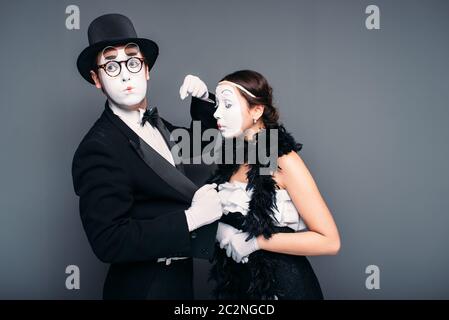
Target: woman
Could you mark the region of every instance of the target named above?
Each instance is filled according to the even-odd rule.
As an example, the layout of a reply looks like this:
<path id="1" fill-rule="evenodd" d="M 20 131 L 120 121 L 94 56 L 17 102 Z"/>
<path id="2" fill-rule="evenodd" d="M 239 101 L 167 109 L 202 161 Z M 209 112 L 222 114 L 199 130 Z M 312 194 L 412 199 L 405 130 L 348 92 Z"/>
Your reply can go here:
<path id="1" fill-rule="evenodd" d="M 302 148 L 278 121 L 279 115 L 272 103 L 272 89 L 265 78 L 255 71 L 243 70 L 228 75 L 221 80 L 216 89 L 216 111 L 214 115 L 217 121 L 217 126 L 224 138 L 229 140 L 243 137 L 245 156 L 244 161 L 239 163 L 234 156 L 234 162 L 220 165 L 208 182 L 217 183 L 224 214 L 220 221 L 217 236 L 216 250 L 210 277 L 217 283 L 213 293 L 217 299 L 323 299 L 319 282 L 306 256 L 317 255 L 335 255 L 339 251 L 340 243 L 339 233 L 331 214 L 305 164 L 297 152 Z M 260 139 L 264 132 L 269 137 L 268 131 L 275 129 L 278 133 L 277 168 L 270 174 L 261 174 L 261 168 L 268 166 L 258 160 L 249 163 L 249 152 L 261 149 L 248 147 L 265 143 L 265 150 L 270 150 L 270 139 Z"/>

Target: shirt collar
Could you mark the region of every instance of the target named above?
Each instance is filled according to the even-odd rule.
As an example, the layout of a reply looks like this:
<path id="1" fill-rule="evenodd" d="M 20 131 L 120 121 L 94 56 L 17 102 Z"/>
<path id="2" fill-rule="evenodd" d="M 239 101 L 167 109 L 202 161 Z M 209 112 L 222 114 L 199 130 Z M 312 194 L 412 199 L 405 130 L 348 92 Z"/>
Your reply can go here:
<path id="1" fill-rule="evenodd" d="M 115 104 L 115 103 L 108 99 L 108 103 L 110 107 L 114 114 L 115 114 L 125 122 L 128 123 L 133 123 L 140 124 L 142 120 L 144 114 L 146 110 L 142 108 L 140 108 L 137 110 L 128 110 L 121 108 Z"/>

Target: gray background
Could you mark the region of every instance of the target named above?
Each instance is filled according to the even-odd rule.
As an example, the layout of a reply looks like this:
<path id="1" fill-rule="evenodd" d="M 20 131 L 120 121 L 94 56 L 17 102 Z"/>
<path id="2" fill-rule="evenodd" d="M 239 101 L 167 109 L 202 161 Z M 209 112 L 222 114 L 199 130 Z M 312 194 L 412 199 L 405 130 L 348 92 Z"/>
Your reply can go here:
<path id="1" fill-rule="evenodd" d="M 184 76 L 190 73 L 198 75 L 214 90 L 216 82 L 227 73 L 244 68 L 257 70 L 266 76 L 274 88 L 275 99 L 285 124 L 304 145 L 301 155 L 312 173 L 337 222 L 342 237 L 342 247 L 339 256 L 310 257 L 327 299 L 449 299 L 448 211 L 449 163 L 448 61 L 449 1 L 380 1 L 116 1 L 13 1 L 1 3 L 0 24 L 1 101 L 0 134 L 1 147 L 0 240 L 0 299 L 99 299 L 107 266 L 96 259 L 89 246 L 79 218 L 77 198 L 73 191 L 70 168 L 74 151 L 83 136 L 103 110 L 104 96 L 78 74 L 75 63 L 78 54 L 87 44 L 87 26 L 94 18 L 105 13 L 123 13 L 132 19 L 139 35 L 155 40 L 160 45 L 160 56 L 151 75 L 149 97 L 167 119 L 177 124 L 188 124 L 188 102 L 179 100 L 178 90 Z M 373 2 L 381 9 L 381 30 L 368 31 L 365 27 L 365 7 Z M 65 267 L 71 263 L 80 267 L 82 289 L 69 291 L 65 287 Z M 65 7 L 70 4 L 79 5 L 81 12 L 81 29 L 72 31 L 65 28 Z M 366 290 L 365 285 L 365 267 L 371 264 L 380 266 L 380 290 Z M 197 260 L 196 289 L 199 298 L 208 298 L 209 289 L 204 276 L 208 264 Z M 206 177 L 205 171 L 198 170 L 197 180 Z"/>

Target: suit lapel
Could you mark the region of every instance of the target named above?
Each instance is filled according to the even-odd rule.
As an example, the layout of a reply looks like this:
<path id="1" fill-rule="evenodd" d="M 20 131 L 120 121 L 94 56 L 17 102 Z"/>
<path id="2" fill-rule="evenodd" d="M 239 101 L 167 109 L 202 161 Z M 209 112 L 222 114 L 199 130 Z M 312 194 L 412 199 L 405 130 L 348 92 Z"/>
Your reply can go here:
<path id="1" fill-rule="evenodd" d="M 170 163 L 155 150 L 142 139 L 117 116 L 113 112 L 106 101 L 104 113 L 111 122 L 127 137 L 130 144 L 144 162 L 149 167 L 169 185 L 179 193 L 182 198 L 189 203 L 198 187 L 179 170 Z M 161 124 L 161 128 L 164 128 L 162 135 L 171 148 L 174 142 L 169 139 L 170 133 L 159 118 Z"/>
<path id="2" fill-rule="evenodd" d="M 161 118 L 158 118 L 157 123 L 157 125 L 156 125 L 159 131 L 163 137 L 165 141 L 169 147 L 170 151 L 172 151 L 175 144 L 175 142 L 170 139 L 170 133 L 166 126 L 164 124 Z M 176 167 L 181 173 L 185 174 L 185 172 L 184 167 L 182 163 L 176 164 L 178 163 L 175 163 Z"/>

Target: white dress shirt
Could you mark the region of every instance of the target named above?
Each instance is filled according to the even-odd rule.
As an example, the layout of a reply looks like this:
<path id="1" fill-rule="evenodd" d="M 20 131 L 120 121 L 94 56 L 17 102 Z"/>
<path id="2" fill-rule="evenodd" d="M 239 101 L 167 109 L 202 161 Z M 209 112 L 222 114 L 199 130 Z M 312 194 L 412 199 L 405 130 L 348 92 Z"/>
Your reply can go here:
<path id="1" fill-rule="evenodd" d="M 151 125 L 147 120 L 144 125 L 145 126 L 141 126 L 142 119 L 145 109 L 140 108 L 137 110 L 126 110 L 119 107 L 109 100 L 108 102 L 110 107 L 114 114 L 118 116 L 122 120 L 141 138 L 149 145 L 154 149 L 164 158 L 175 167 L 175 162 L 168 146 L 159 130 Z"/>

